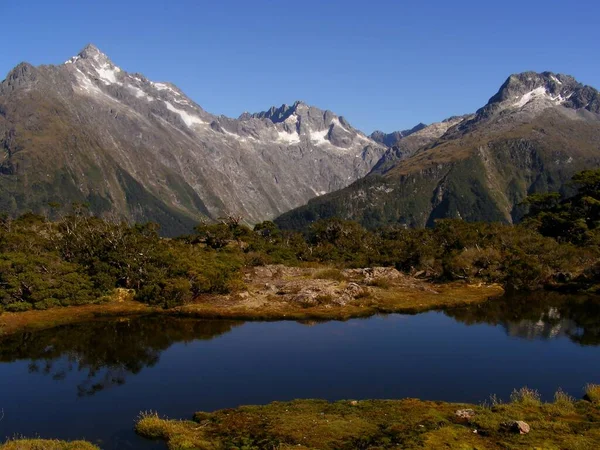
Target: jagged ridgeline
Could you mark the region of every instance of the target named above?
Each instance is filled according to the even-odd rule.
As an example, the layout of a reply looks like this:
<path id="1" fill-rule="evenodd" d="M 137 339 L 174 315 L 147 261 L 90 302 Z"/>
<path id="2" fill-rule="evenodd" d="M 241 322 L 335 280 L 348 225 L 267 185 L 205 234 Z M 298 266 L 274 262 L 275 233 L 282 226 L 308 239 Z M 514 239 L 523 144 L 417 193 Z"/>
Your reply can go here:
<path id="1" fill-rule="evenodd" d="M 62 64 L 35 67 L 24 62 L 11 71 L 0 86 L 0 211 L 14 216 L 27 211 L 46 213 L 51 202 L 69 205 L 73 202 L 89 204 L 92 212 L 100 216 L 111 215 L 137 222 L 154 221 L 161 225 L 163 234 L 174 235 L 189 231 L 201 219 L 215 219 L 228 213 L 242 216 L 251 224 L 271 218 L 302 204 L 313 197 L 342 188 L 368 173 L 387 149 L 355 129 L 341 117 L 300 102 L 258 114 L 245 114 L 236 119 L 213 115 L 205 111 L 173 84 L 152 82 L 142 75 L 123 71 L 94 46 L 89 45 L 81 53 Z"/>
<path id="2" fill-rule="evenodd" d="M 85 203 L 95 215 L 137 222 L 156 221 L 165 235 L 188 233 L 197 222 L 235 214 L 251 224 L 279 217 L 276 223 L 285 228 L 301 228 L 320 218 L 337 217 L 357 220 L 367 226 L 394 224 L 424 227 L 443 217 L 506 222 L 518 222 L 523 212 L 518 205 L 529 193 L 568 189 L 564 183 L 579 170 L 597 167 L 600 161 L 600 103 L 598 91 L 566 75 L 529 72 L 511 76 L 485 106 L 473 114 L 452 117 L 441 122 L 387 134 L 379 131 L 367 136 L 354 128 L 341 116 L 298 102 L 258 113 L 245 113 L 236 119 L 209 114 L 171 83 L 150 81 L 142 75 L 121 70 L 92 44 L 63 64 L 35 67 L 25 62 L 14 68 L 0 85 L 0 212 L 13 216 L 28 212 L 48 214 L 51 204 Z"/>
<path id="3" fill-rule="evenodd" d="M 519 205 L 528 194 L 552 191 L 569 191 L 567 181 L 578 171 L 600 166 L 600 95 L 596 89 L 581 84 L 572 77 L 548 72 L 540 73 L 528 72 L 510 76 L 488 103 L 472 115 L 457 117 L 413 131 L 399 132 L 395 135 L 373 134 L 373 139 L 393 145 L 368 175 L 346 188 L 312 200 L 306 205 L 282 215 L 276 221 L 282 228 L 301 229 L 319 219 L 334 217 L 356 220 L 369 227 L 386 225 L 429 226 L 438 218 L 460 218 L 470 221 L 495 221 L 513 223 L 521 219 L 524 210 Z"/>

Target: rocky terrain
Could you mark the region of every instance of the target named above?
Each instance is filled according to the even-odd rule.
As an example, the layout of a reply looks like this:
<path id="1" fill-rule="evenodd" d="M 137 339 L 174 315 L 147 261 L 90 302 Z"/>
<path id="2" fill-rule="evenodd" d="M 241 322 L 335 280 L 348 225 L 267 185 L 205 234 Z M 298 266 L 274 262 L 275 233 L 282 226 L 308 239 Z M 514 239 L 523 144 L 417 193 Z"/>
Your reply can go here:
<path id="1" fill-rule="evenodd" d="M 238 215 L 253 223 L 272 218 L 315 197 L 344 187 L 365 174 L 376 164 L 386 148 L 353 128 L 344 118 L 300 102 L 256 114 L 244 114 L 237 119 L 213 115 L 205 111 L 173 84 L 148 80 L 144 75 L 124 71 L 93 45 L 89 46 L 63 64 L 35 67 L 25 62 L 14 68 L 0 86 L 0 211 L 13 215 L 29 211 L 48 214 L 50 202 L 68 205 L 72 202 L 87 203 L 95 214 L 141 222 L 151 220 L 161 224 L 164 233 L 172 235 L 186 231 L 202 218 L 214 219 L 229 214 Z"/>
<path id="2" fill-rule="evenodd" d="M 421 226 L 432 225 L 437 218 L 460 218 L 470 221 L 496 221 L 512 223 L 522 218 L 523 210 L 519 205 L 529 193 L 570 189 L 565 184 L 575 172 L 600 166 L 600 94 L 594 88 L 582 85 L 572 77 L 559 74 L 527 72 L 510 76 L 488 103 L 473 115 L 454 118 L 423 129 L 399 140 L 395 147 L 388 151 L 368 176 L 337 192 L 312 200 L 306 205 L 283 215 L 277 221 L 281 227 L 299 229 L 320 218 L 335 217 L 358 220 L 364 225 L 373 227 L 384 225 Z M 400 148 L 421 135 L 426 134 L 406 150 Z"/>

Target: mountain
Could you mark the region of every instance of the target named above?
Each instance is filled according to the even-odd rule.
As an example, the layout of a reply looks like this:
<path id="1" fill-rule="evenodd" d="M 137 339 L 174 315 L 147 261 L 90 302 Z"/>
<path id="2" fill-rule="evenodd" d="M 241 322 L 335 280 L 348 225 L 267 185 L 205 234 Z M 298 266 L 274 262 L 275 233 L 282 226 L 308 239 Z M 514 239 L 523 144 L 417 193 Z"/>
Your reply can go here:
<path id="1" fill-rule="evenodd" d="M 335 216 L 356 220 L 370 227 L 383 225 L 420 226 L 432 225 L 437 218 L 462 218 L 469 221 L 497 221 L 511 223 L 519 220 L 524 212 L 519 204 L 529 193 L 568 189 L 567 182 L 576 171 L 600 166 L 600 95 L 596 89 L 583 85 L 570 76 L 551 73 L 527 72 L 510 76 L 488 103 L 474 114 L 455 118 L 433 125 L 400 140 L 395 148 L 389 149 L 368 176 L 358 180 L 346 188 L 312 200 L 306 205 L 282 215 L 277 221 L 283 228 L 302 228 L 314 220 Z M 412 136 L 415 141 L 405 151 L 397 146 L 409 144 Z M 415 139 L 424 132 L 423 139 Z"/>
<path id="2" fill-rule="evenodd" d="M 426 147 L 434 143 L 445 134 L 449 128 L 472 117 L 470 114 L 463 116 L 453 116 L 441 122 L 435 123 L 429 125 L 421 124 L 412 129 L 411 133 L 405 135 L 387 150 L 371 171 L 372 174 L 382 174 L 397 164 L 400 160 L 405 159 L 411 156 L 418 150 Z"/>
<path id="3" fill-rule="evenodd" d="M 401 131 L 395 131 L 391 133 L 385 133 L 379 130 L 374 131 L 369 137 L 375 141 L 379 143 L 388 147 L 392 147 L 396 145 L 400 140 L 416 132 L 421 130 L 427 126 L 427 125 L 421 122 L 414 127 L 410 129 Z"/>
<path id="4" fill-rule="evenodd" d="M 143 75 L 122 70 L 92 44 L 84 50 L 61 65 L 33 66 L 24 62 L 14 68 L 0 86 L 0 211 L 13 215 L 28 211 L 47 213 L 49 201 L 67 204 L 84 201 L 96 214 L 141 222 L 151 220 L 159 223 L 165 233 L 171 235 L 183 232 L 203 218 L 215 219 L 226 214 L 240 215 L 252 223 L 272 218 L 317 196 L 342 188 L 368 173 L 387 149 L 353 128 L 344 118 L 299 102 L 257 114 L 244 114 L 237 119 L 209 114 L 171 83 L 150 81 Z"/>

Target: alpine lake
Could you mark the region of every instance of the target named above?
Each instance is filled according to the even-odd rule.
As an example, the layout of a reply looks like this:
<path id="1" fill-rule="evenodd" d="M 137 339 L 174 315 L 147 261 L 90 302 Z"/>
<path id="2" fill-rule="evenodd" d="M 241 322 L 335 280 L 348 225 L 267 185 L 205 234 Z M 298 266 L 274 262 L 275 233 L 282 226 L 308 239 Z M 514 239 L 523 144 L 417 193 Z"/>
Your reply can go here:
<path id="1" fill-rule="evenodd" d="M 172 418 L 190 418 L 194 412 L 302 398 L 343 399 L 391 399 L 415 397 L 425 400 L 479 403 L 494 395 L 507 399 L 513 389 L 525 386 L 539 390 L 543 400 L 550 400 L 558 388 L 580 399 L 585 383 L 600 381 L 600 300 L 592 297 L 539 293 L 530 295 L 506 296 L 476 305 L 411 315 L 390 314 L 345 321 L 311 322 L 251 322 L 192 319 L 158 316 L 98 320 L 33 332 L 19 333 L 0 338 L 1 438 L 20 436 L 65 439 L 85 439 L 105 449 L 166 448 L 164 443 L 146 440 L 133 433 L 134 421 L 141 411 L 155 411 Z"/>

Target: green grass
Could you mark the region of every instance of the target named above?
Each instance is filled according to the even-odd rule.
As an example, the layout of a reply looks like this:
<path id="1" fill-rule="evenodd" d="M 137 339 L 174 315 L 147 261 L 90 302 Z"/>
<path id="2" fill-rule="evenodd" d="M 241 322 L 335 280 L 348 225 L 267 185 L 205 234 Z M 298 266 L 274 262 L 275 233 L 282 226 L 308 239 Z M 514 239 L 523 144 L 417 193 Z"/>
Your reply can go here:
<path id="1" fill-rule="evenodd" d="M 56 440 L 36 439 L 15 439 L 6 441 L 4 444 L 0 444 L 0 449 L 5 450 L 101 450 L 97 446 L 85 441 L 75 441 L 69 442 Z"/>
<path id="2" fill-rule="evenodd" d="M 405 448 L 490 449 L 583 449 L 600 448 L 600 410 L 591 402 L 584 400 L 576 401 L 561 391 L 557 392 L 554 402 L 542 403 L 537 392 L 527 388 L 514 391 L 511 402 L 505 403 L 496 402 L 490 406 L 421 401 L 416 399 L 388 400 L 341 401 L 333 403 L 322 400 L 297 400 L 289 402 L 276 402 L 262 406 L 245 406 L 208 413 L 204 412 L 196 413 L 193 420 L 171 420 L 162 418 L 156 413 L 141 414 L 136 424 L 136 432 L 145 437 L 166 440 L 169 449 L 218 449 L 222 448 L 253 449 L 292 448 L 315 449 Z M 503 424 L 519 420 L 524 421 L 532 427 L 530 433 L 525 435 L 510 433 Z M 455 416 L 456 409 L 472 408 L 476 413 L 469 421 Z"/>

